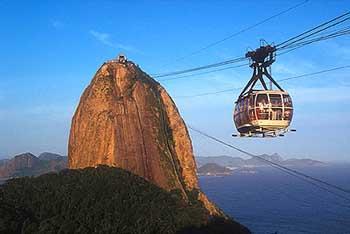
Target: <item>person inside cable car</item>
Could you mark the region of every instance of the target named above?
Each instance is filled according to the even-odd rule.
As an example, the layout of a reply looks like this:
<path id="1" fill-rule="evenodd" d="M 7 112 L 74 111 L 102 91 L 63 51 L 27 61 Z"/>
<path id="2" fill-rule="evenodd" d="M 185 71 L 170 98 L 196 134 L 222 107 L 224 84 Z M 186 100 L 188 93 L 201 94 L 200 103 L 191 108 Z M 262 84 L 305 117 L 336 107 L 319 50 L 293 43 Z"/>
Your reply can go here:
<path id="1" fill-rule="evenodd" d="M 258 119 L 264 120 L 268 119 L 269 113 L 269 107 L 267 97 L 267 95 L 265 95 L 259 94 L 257 100 L 257 106 L 259 107 L 258 112 Z"/>
<path id="2" fill-rule="evenodd" d="M 291 120 L 292 116 L 292 110 L 287 109 L 287 110 L 284 111 L 284 120 Z"/>

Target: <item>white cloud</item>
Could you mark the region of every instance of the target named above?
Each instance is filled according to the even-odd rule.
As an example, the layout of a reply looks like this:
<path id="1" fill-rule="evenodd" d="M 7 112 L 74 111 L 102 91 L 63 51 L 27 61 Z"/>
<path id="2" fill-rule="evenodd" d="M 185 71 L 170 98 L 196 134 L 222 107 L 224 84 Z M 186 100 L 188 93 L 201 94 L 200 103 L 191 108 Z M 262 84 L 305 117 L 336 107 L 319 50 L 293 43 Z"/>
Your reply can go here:
<path id="1" fill-rule="evenodd" d="M 277 63 L 272 65 L 272 75 L 281 76 L 293 76 L 298 75 L 309 72 L 310 70 L 314 70 L 317 69 L 317 68 L 314 63 L 309 61 L 298 58 L 294 58 L 294 59 L 290 61 L 278 62 Z"/>
<path id="2" fill-rule="evenodd" d="M 289 89 L 289 93 L 290 93 L 295 103 L 329 103 L 333 102 L 334 103 L 344 101 L 350 101 L 350 88 L 348 87 L 340 86 L 338 87 L 329 87 L 307 88 L 303 88 Z"/>
<path id="3" fill-rule="evenodd" d="M 335 57 L 341 59 L 341 61 L 348 61 L 350 58 L 350 46 L 345 44 L 340 44 L 339 42 L 333 41 L 329 41 L 327 42 L 326 42 L 324 47 L 323 50 L 327 54 Z"/>
<path id="4" fill-rule="evenodd" d="M 90 30 L 89 32 L 95 39 L 108 46 L 117 49 L 121 49 L 127 51 L 136 51 L 136 49 L 131 46 L 118 43 L 113 42 L 111 39 L 111 38 L 110 34 L 96 31 L 94 30 Z"/>
<path id="5" fill-rule="evenodd" d="M 63 22 L 62 22 L 58 20 L 51 20 L 51 26 L 56 29 L 60 29 L 61 28 L 64 26 Z"/>

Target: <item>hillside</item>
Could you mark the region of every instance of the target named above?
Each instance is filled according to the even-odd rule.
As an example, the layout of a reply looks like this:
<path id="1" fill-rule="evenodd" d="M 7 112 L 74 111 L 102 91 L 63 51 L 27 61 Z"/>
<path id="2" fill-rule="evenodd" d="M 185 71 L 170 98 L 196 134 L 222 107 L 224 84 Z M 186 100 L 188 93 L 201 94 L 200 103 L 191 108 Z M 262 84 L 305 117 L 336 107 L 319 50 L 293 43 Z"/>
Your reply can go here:
<path id="1" fill-rule="evenodd" d="M 37 177 L 12 179 L 0 187 L 0 227 L 0 233 L 115 233 L 121 233 L 125 234 L 132 233 L 163 233 L 250 233 L 247 229 L 234 221 L 221 218 L 213 218 L 208 222 L 208 212 L 200 201 L 196 199 L 198 191 L 192 191 L 188 201 L 183 200 L 180 190 L 168 192 L 136 175 L 121 169 L 104 166 L 100 166 L 96 168 L 88 168 L 77 170 L 64 170 L 57 174 L 53 173 L 47 174 Z"/>

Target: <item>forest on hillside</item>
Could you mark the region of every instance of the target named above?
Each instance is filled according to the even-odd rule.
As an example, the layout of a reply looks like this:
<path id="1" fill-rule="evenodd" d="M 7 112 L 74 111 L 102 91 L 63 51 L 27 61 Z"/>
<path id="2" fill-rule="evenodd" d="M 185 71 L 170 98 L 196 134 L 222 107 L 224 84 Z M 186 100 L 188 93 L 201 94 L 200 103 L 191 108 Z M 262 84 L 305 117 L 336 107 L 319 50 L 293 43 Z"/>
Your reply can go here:
<path id="1" fill-rule="evenodd" d="M 230 219 L 209 218 L 208 213 L 202 204 L 196 199 L 198 191 L 192 191 L 193 196 L 189 197 L 189 201 L 185 201 L 179 191 L 168 192 L 125 170 L 104 166 L 94 168 L 87 168 L 79 170 L 64 170 L 58 173 L 51 173 L 36 177 L 24 177 L 10 180 L 0 187 L 0 233 L 130 233 L 225 233 L 248 233 L 247 229 Z"/>

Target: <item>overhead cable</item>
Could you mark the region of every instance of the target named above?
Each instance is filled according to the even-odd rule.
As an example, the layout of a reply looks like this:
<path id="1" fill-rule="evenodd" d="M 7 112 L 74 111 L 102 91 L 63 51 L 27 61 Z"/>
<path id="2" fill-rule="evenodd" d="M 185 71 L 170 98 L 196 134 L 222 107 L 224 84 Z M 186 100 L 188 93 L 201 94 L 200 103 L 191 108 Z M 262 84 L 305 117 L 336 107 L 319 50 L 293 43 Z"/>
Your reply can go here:
<path id="1" fill-rule="evenodd" d="M 316 75 L 333 71 L 345 69 L 350 68 L 350 65 L 344 65 L 346 66 L 341 66 L 323 70 L 305 74 L 283 78 L 276 81 L 279 82 L 283 82 L 289 80 L 297 79 L 310 76 Z M 200 93 L 192 95 L 188 95 L 176 96 L 173 98 L 190 98 L 203 96 L 212 95 L 229 92 L 231 92 L 236 90 L 240 90 L 244 87 L 234 87 L 234 88 L 219 90 L 217 91 Z"/>
<path id="2" fill-rule="evenodd" d="M 247 155 L 253 158 L 256 158 L 266 163 L 271 166 L 300 179 L 317 187 L 332 194 L 342 198 L 348 201 L 350 201 L 350 197 L 348 197 L 338 193 L 336 193 L 332 190 L 328 189 L 331 188 L 340 192 L 350 195 L 350 191 L 337 185 L 332 184 L 328 182 L 317 178 L 306 174 L 301 172 L 294 169 L 289 168 L 278 163 L 268 160 L 258 155 L 254 154 L 235 146 L 208 134 L 191 126 L 187 126 L 193 131 L 214 141 L 218 143 L 233 149 L 237 151 Z M 323 186 L 328 186 L 326 187 Z"/>
<path id="3" fill-rule="evenodd" d="M 289 49 L 288 53 L 289 52 L 296 49 L 306 45 L 320 41 L 327 40 L 333 38 L 350 34 L 350 30 L 347 28 L 340 29 L 334 32 L 329 32 L 327 35 L 316 37 L 319 34 L 323 33 L 327 30 L 347 21 L 350 20 L 350 11 L 335 18 L 298 35 L 278 44 L 275 49 L 278 51 L 286 49 Z M 239 57 L 224 61 L 192 68 L 171 72 L 156 74 L 151 74 L 155 78 L 159 78 L 163 77 L 179 75 L 187 73 L 192 73 L 201 70 L 205 70 L 209 69 L 228 65 L 248 60 L 246 57 Z M 288 52 L 284 52 L 279 54 L 283 54 Z"/>
<path id="4" fill-rule="evenodd" d="M 241 30 L 227 36 L 221 39 L 208 44 L 205 46 L 188 54 L 178 58 L 173 61 L 175 62 L 180 61 L 184 59 L 200 53 L 203 51 L 208 49 L 228 40 L 256 27 L 261 25 L 271 20 L 280 16 L 309 2 L 309 0 L 305 0 L 277 13 L 277 14 L 271 16 L 260 21 Z"/>

